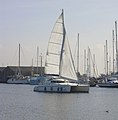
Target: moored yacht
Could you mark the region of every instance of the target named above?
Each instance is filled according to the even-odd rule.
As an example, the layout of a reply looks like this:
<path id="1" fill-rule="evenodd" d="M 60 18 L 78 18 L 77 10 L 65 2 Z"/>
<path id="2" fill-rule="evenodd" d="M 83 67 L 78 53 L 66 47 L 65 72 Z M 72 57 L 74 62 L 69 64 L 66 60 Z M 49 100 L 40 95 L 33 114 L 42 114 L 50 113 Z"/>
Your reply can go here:
<path id="1" fill-rule="evenodd" d="M 29 77 L 18 76 L 20 77 L 16 76 L 18 77 L 13 77 L 7 80 L 7 83 L 10 84 L 29 84 L 30 80 Z"/>
<path id="2" fill-rule="evenodd" d="M 18 56 L 19 54 L 18 67 L 18 73 L 11 78 L 10 77 L 7 81 L 8 84 L 29 84 L 29 77 L 28 76 L 24 76 L 21 74 L 20 65 L 20 47 L 21 47 L 19 43 L 19 52 Z"/>
<path id="3" fill-rule="evenodd" d="M 115 88 L 118 88 L 118 79 L 116 77 L 112 77 L 110 78 L 106 78 L 106 79 L 101 82 L 103 83 L 98 83 L 98 86 L 101 87 Z"/>
<path id="4" fill-rule="evenodd" d="M 75 83 L 71 83 L 67 80 L 56 78 L 55 79 L 53 78 L 51 79 L 50 79 L 44 82 L 45 83 L 41 83 L 33 89 L 35 90 L 33 91 L 44 92 L 53 92 L 66 93 L 70 93 L 71 92 L 73 93 L 76 92 L 74 93 L 79 92 L 83 92 L 88 93 L 89 92 L 89 88 L 88 85 L 86 85 Z"/>
<path id="5" fill-rule="evenodd" d="M 34 87 L 34 91 L 39 92 L 68 92 L 66 93 L 73 92 L 89 92 L 89 85 L 87 84 L 81 84 L 77 83 L 78 80 L 74 64 L 71 51 L 70 49 L 69 42 L 67 38 L 66 31 L 64 23 L 64 20 L 63 9 L 62 12 L 58 19 L 57 20 L 51 34 L 50 39 L 48 43 L 48 47 L 46 56 L 45 71 L 46 75 L 51 76 L 52 76 L 50 79 L 46 80 L 42 83 L 39 83 L 39 85 Z M 74 81 L 74 83 L 71 83 L 71 81 Z M 55 75 L 56 77 L 56 78 L 54 77 Z"/>

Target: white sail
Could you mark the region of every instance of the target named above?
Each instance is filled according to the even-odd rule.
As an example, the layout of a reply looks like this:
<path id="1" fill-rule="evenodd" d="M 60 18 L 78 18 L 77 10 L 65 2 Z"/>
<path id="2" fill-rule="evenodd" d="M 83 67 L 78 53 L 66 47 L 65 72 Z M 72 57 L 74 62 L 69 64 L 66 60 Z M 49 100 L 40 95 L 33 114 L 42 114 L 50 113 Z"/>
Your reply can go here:
<path id="1" fill-rule="evenodd" d="M 74 79 L 77 80 L 77 78 L 73 62 L 71 53 L 69 43 L 66 36 L 66 32 L 64 24 L 64 21 L 63 10 L 61 14 L 59 17 L 56 22 L 51 34 L 50 40 L 49 40 L 47 53 L 46 64 L 45 68 L 46 70 L 46 74 L 60 75 L 58 76 L 66 78 L 70 79 Z"/>
<path id="2" fill-rule="evenodd" d="M 65 40 L 63 50 L 62 60 L 61 63 L 60 76 L 66 78 L 70 79 L 77 80 L 76 70 L 75 69 L 73 60 L 70 48 L 68 40 L 66 36 L 65 35 Z"/>
<path id="3" fill-rule="evenodd" d="M 61 49 L 63 37 L 63 23 L 62 19 L 63 15 L 61 14 L 57 20 L 52 31 L 51 35 L 49 40 L 47 53 L 46 60 L 45 70 L 46 74 L 54 74 L 59 75 L 59 69 L 60 59 Z"/>

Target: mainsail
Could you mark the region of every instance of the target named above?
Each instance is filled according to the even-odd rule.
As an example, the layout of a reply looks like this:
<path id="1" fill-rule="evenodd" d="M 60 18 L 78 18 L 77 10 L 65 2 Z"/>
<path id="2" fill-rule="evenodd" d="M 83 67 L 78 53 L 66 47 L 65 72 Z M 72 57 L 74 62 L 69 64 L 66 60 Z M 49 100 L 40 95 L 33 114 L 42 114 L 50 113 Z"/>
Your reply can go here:
<path id="1" fill-rule="evenodd" d="M 64 24 L 64 20 L 63 9 L 62 12 L 60 16 L 58 18 L 55 24 L 50 37 L 48 45 L 46 60 L 45 69 L 46 74 L 57 75 L 60 77 L 71 79 L 73 79 L 77 80 L 77 78 L 73 62 L 72 57 L 72 55 L 70 49 L 69 43 L 67 39 L 66 32 Z"/>

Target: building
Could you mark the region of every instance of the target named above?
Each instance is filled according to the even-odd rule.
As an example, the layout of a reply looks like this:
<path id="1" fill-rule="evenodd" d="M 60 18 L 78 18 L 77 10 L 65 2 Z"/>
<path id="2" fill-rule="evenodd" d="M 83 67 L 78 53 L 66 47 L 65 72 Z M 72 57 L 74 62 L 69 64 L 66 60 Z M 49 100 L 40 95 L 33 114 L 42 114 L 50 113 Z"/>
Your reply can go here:
<path id="1" fill-rule="evenodd" d="M 0 67 L 0 82 L 2 83 L 6 83 L 8 79 L 18 74 L 18 66 L 9 66 L 5 67 Z M 44 67 L 40 67 L 36 68 L 38 67 L 24 66 L 20 66 L 20 71 L 23 76 L 32 76 L 30 75 L 35 74 L 44 75 Z"/>

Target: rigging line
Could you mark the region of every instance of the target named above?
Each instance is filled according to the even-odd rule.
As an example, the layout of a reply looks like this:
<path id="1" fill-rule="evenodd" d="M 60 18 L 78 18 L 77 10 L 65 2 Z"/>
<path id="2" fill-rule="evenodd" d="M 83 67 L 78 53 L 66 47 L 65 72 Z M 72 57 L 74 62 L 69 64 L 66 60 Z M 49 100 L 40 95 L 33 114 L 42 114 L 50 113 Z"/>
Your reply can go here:
<path id="1" fill-rule="evenodd" d="M 20 46 L 22 55 L 23 55 L 23 59 L 21 60 L 27 61 L 23 50 L 22 46 Z"/>
<path id="2" fill-rule="evenodd" d="M 16 55 L 17 57 L 18 48 L 17 48 L 13 57 L 10 62 L 12 65 L 14 61 L 15 63 L 17 59 Z"/>

